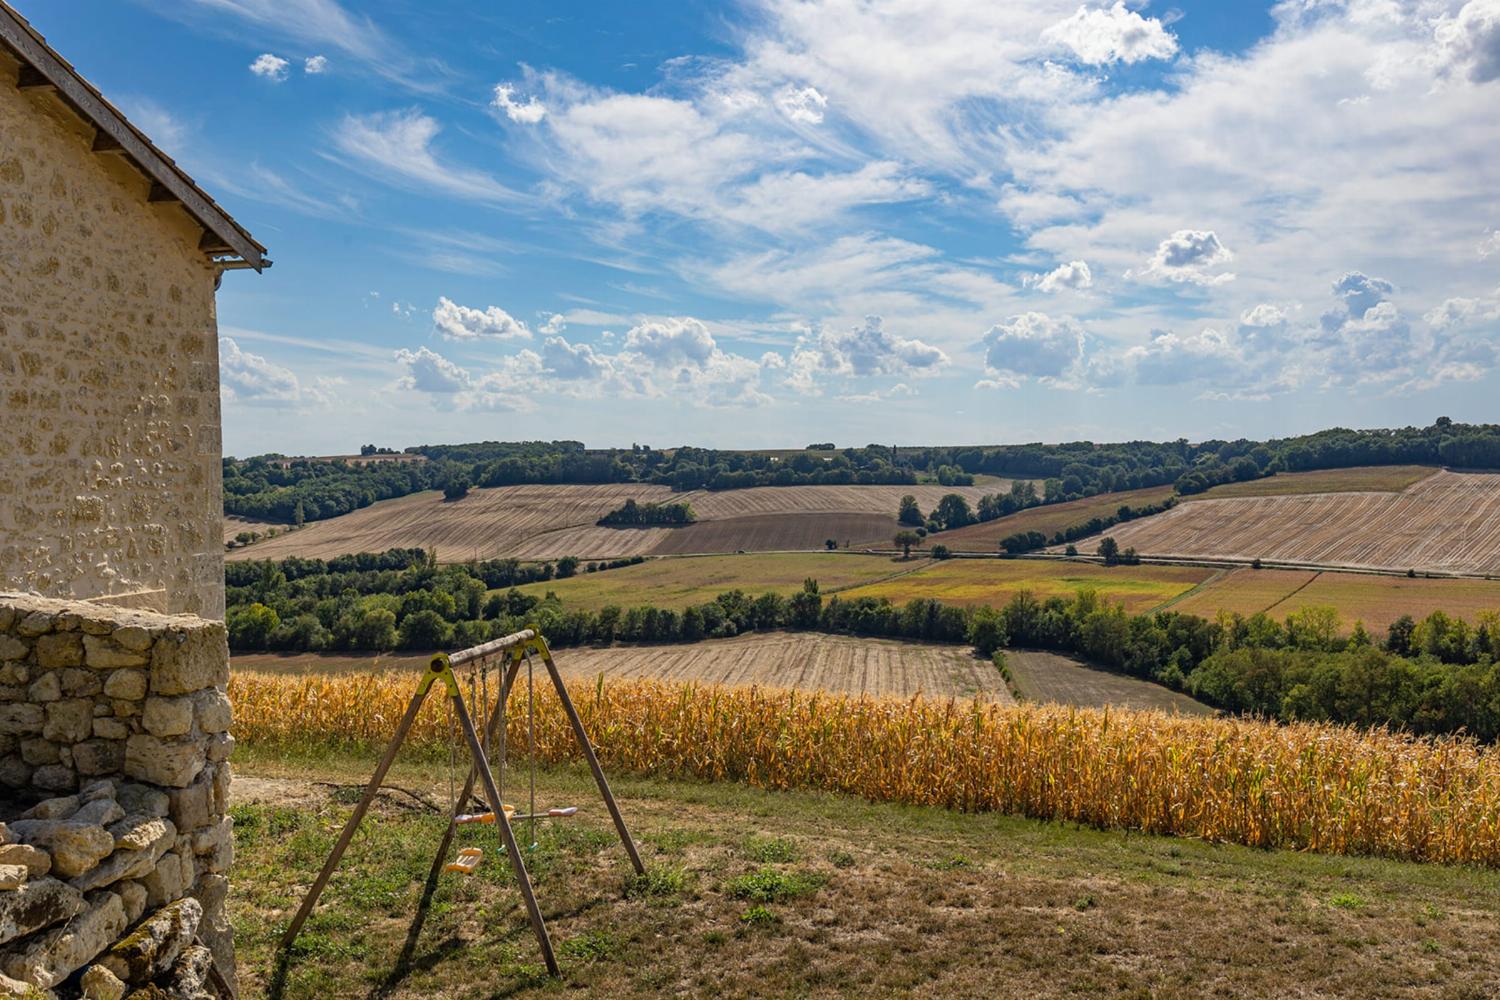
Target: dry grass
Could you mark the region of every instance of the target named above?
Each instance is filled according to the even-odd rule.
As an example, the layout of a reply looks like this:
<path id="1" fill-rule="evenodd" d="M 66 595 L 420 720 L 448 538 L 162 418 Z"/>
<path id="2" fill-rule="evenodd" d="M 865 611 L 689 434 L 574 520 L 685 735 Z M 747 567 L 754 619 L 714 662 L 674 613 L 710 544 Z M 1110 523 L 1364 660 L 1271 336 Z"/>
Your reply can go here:
<path id="1" fill-rule="evenodd" d="M 332 794 L 318 782 L 361 783 L 374 763 L 368 759 L 289 760 L 251 751 L 240 755 L 235 785 L 237 854 L 231 899 L 244 996 L 345 998 L 642 997 L 804 997 L 815 1000 L 896 996 L 1250 1000 L 1291 997 L 1479 999 L 1500 979 L 1500 873 L 1487 871 L 1248 849 L 1188 840 L 1104 833 L 1062 824 L 864 802 L 845 797 L 610 775 L 651 876 L 640 884 L 629 879 L 606 812 L 581 768 L 543 769 L 539 801 L 582 806 L 569 822 L 542 826 L 528 860 L 564 975 L 561 987 L 546 980 L 517 895 L 489 834 L 461 834 L 487 851 L 475 876 L 441 875 L 425 912 L 420 901 L 443 821 L 400 797 L 381 798 L 286 965 L 278 966 L 274 940 L 348 812 L 348 787 Z M 777 902 L 755 905 L 734 895 L 746 876 L 768 869 L 803 891 Z M 445 802 L 446 781 L 432 768 L 399 763 L 391 781 Z"/>
<path id="2" fill-rule="evenodd" d="M 1217 486 L 1203 493 L 1189 496 L 1183 500 L 1214 499 L 1260 496 L 1313 494 L 1347 492 L 1400 492 L 1438 471 L 1435 467 L 1411 465 L 1397 466 L 1377 466 L 1289 473 L 1282 473 L 1266 478 Z"/>
<path id="3" fill-rule="evenodd" d="M 1241 569 L 1232 572 L 1172 605 L 1172 609 L 1212 617 L 1222 608 L 1248 615 L 1263 610 L 1278 619 L 1307 606 L 1335 607 L 1346 632 L 1361 620 L 1370 631 L 1379 632 L 1404 614 L 1419 619 L 1436 610 L 1473 622 L 1481 612 L 1500 610 L 1500 581 L 1392 576 L 1330 572 L 1286 571 Z"/>
<path id="4" fill-rule="evenodd" d="M 815 578 L 825 594 L 916 569 L 926 564 L 897 562 L 887 556 L 814 553 L 761 553 L 657 559 L 633 566 L 526 585 L 518 589 L 537 597 L 554 591 L 567 608 L 593 611 L 611 605 L 627 607 L 645 605 L 678 610 L 711 600 L 722 592 L 738 588 L 752 594 L 771 592 L 789 594 L 801 589 L 804 579 Z"/>
<path id="5" fill-rule="evenodd" d="M 1168 485 L 1137 490 L 1103 494 L 1079 500 L 1035 507 L 1009 516 L 930 536 L 929 543 L 943 544 L 955 551 L 998 552 L 998 540 L 1015 533 L 1037 530 L 1050 538 L 1054 533 L 1099 517 L 1113 515 L 1122 504 L 1137 507 L 1161 502 L 1174 494 L 1173 486 Z"/>
<path id="6" fill-rule="evenodd" d="M 897 605 L 913 598 L 933 598 L 950 604 L 1003 606 L 1017 593 L 1026 589 L 1042 599 L 1054 596 L 1071 597 L 1082 589 L 1096 589 L 1108 602 L 1123 604 L 1130 613 L 1145 612 L 1193 588 L 1213 575 L 1214 570 L 1198 567 L 1161 566 L 1105 567 L 1096 563 L 1027 559 L 953 559 L 936 562 L 916 572 L 848 590 L 843 597 L 884 597 Z"/>
<path id="7" fill-rule="evenodd" d="M 921 699 L 889 700 L 743 688 L 715 688 L 640 680 L 574 686 L 579 709 L 604 765 L 611 770 L 857 795 L 867 799 L 981 812 L 998 812 L 1249 845 L 1500 866 L 1500 756 L 1459 738 L 1433 740 L 1325 725 L 1172 717 L 1158 713 Z M 412 693 L 412 677 L 398 674 L 300 678 L 240 672 L 230 679 L 240 740 L 269 750 L 372 749 L 385 743 Z M 559 703 L 544 693 L 537 701 L 536 752 L 546 762 L 572 761 L 576 751 Z M 450 730 L 439 698 L 430 698 L 408 741 L 439 754 L 450 745 Z M 512 704 L 510 740 L 523 740 L 524 702 Z"/>
<path id="8" fill-rule="evenodd" d="M 1400 493 L 1346 493 L 1203 500 L 1181 504 L 1165 513 L 1115 526 L 1107 532 L 1123 547 L 1133 547 L 1145 556 L 1227 559 L 1248 562 L 1256 558 L 1310 566 L 1429 570 L 1473 574 L 1500 573 L 1500 474 L 1435 473 Z"/>
<path id="9" fill-rule="evenodd" d="M 1215 710 L 1190 697 L 1158 684 L 1121 674 L 1092 667 L 1075 658 L 1047 651 L 1005 650 L 1005 658 L 1016 694 L 1027 701 L 1091 708 L 1112 707 L 1160 711 L 1198 716 L 1214 716 Z"/>

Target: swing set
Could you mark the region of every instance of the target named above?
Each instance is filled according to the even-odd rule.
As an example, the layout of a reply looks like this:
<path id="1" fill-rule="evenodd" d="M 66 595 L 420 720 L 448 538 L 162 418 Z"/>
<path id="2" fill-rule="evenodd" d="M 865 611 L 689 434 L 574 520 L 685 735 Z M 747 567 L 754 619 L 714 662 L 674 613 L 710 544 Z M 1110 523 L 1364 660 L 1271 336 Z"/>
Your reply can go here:
<path id="1" fill-rule="evenodd" d="M 366 789 L 282 938 L 282 950 L 289 950 L 352 840 L 434 684 L 441 683 L 449 702 L 449 823 L 437 852 L 434 870 L 447 856 L 458 826 L 474 824 L 497 827 L 549 974 L 559 976 L 559 970 L 545 923 L 537 903 L 513 824 L 527 821 L 529 847 L 535 849 L 537 820 L 569 818 L 578 812 L 576 805 L 538 811 L 536 798 L 535 697 L 532 656 L 539 658 L 547 671 L 631 863 L 639 875 L 646 871 L 580 718 L 557 669 L 545 639 L 534 627 L 452 654 L 435 654 Z M 523 665 L 526 669 L 529 812 L 520 814 L 502 798 L 506 766 L 506 709 L 513 686 Z M 483 849 L 466 846 L 441 868 L 445 872 L 469 875 L 483 862 Z M 471 763 L 461 792 L 455 793 L 459 735 L 466 744 Z M 470 702 L 479 707 L 480 725 L 476 728 L 454 667 L 466 668 Z M 489 676 L 493 664 L 505 664 L 496 699 L 490 701 Z M 498 744 L 498 782 L 491 764 L 491 748 Z M 475 796 L 476 781 L 482 785 L 484 799 Z"/>

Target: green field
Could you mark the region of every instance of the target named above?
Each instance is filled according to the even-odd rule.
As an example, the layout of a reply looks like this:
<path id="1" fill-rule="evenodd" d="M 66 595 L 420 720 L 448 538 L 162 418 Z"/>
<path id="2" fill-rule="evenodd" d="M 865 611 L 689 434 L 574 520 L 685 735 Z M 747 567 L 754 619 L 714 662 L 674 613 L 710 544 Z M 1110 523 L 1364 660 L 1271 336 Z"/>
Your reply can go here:
<path id="1" fill-rule="evenodd" d="M 1376 466 L 1279 474 L 1261 479 L 1221 485 L 1184 499 L 1220 499 L 1224 498 L 1370 491 L 1383 492 L 1399 492 L 1437 471 L 1435 467 L 1404 465 L 1400 466 Z"/>
<path id="2" fill-rule="evenodd" d="M 925 561 L 902 562 L 880 554 L 814 553 L 760 553 L 662 558 L 628 567 L 526 585 L 518 589 L 537 597 L 554 591 L 568 609 L 596 610 L 611 605 L 624 607 L 642 605 L 679 609 L 711 600 L 719 593 L 736 588 L 752 594 L 771 592 L 790 594 L 800 589 L 807 578 L 816 579 L 825 594 L 899 575 L 929 564 Z"/>
<path id="3" fill-rule="evenodd" d="M 1145 612 L 1190 590 L 1213 575 L 1213 569 L 1175 566 L 1128 566 L 1107 567 L 1094 563 L 1054 560 L 984 558 L 980 559 L 954 559 L 933 563 L 917 572 L 851 589 L 843 595 L 849 597 L 884 597 L 898 604 L 914 598 L 932 598 L 953 604 L 1002 606 L 1018 591 L 1029 590 L 1042 599 L 1054 596 L 1068 597 L 1085 588 L 1097 589 L 1108 601 L 1123 604 L 1130 613 Z"/>

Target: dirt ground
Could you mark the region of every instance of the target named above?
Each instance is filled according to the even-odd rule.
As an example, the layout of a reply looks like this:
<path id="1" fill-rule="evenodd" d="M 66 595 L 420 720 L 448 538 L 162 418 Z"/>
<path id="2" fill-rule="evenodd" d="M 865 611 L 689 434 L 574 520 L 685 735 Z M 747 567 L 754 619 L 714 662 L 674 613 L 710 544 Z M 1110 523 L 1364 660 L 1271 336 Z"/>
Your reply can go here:
<path id="1" fill-rule="evenodd" d="M 471 835 L 487 856 L 474 876 L 438 875 L 425 907 L 422 895 L 442 829 L 447 799 L 440 768 L 399 763 L 390 780 L 407 791 L 383 794 L 291 954 L 278 956 L 275 940 L 322 861 L 372 762 L 325 760 L 313 765 L 250 759 L 234 789 L 238 853 L 232 896 L 243 996 L 287 998 L 469 998 L 567 993 L 605 997 L 963 997 L 1252 998 L 1491 999 L 1500 980 L 1500 873 L 1256 850 L 1186 840 L 1102 832 L 1007 817 L 869 804 L 848 798 L 611 776 L 649 875 L 635 878 L 585 773 L 547 770 L 539 776 L 539 803 L 580 805 L 574 819 L 542 827 L 526 857 L 562 971 L 561 985 L 548 980 L 493 833 Z"/>

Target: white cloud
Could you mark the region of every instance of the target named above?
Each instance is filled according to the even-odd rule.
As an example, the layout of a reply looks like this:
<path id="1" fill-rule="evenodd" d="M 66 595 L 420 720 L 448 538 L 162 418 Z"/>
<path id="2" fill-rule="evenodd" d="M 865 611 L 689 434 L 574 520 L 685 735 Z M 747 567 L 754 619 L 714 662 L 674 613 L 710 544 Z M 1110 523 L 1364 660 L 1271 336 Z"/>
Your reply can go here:
<path id="1" fill-rule="evenodd" d="M 515 87 L 512 83 L 495 85 L 491 106 L 504 113 L 513 122 L 524 124 L 537 124 L 547 115 L 547 107 L 534 95 L 529 96 L 523 104 L 515 98 Z"/>
<path id="2" fill-rule="evenodd" d="M 1424 320 L 1436 330 L 1441 331 L 1468 326 L 1480 322 L 1500 319 L 1500 287 L 1492 295 L 1477 297 L 1456 297 L 1447 299 L 1439 306 L 1425 314 Z"/>
<path id="3" fill-rule="evenodd" d="M 614 367 L 607 358 L 598 354 L 587 344 L 570 345 L 564 337 L 550 336 L 545 339 L 541 355 L 544 367 L 550 373 L 565 380 L 598 380 L 608 378 L 614 374 Z"/>
<path id="4" fill-rule="evenodd" d="M 1031 286 L 1048 293 L 1064 290 L 1079 291 L 1089 289 L 1093 283 L 1092 273 L 1087 263 L 1081 260 L 1075 260 L 1059 266 L 1053 270 L 1044 274 L 1032 276 L 1025 282 Z"/>
<path id="5" fill-rule="evenodd" d="M 327 72 L 328 61 L 326 56 L 320 54 L 306 58 L 304 62 L 304 73 L 311 75 L 319 75 Z"/>
<path id="6" fill-rule="evenodd" d="M 1160 243 L 1141 274 L 1178 283 L 1186 282 L 1201 285 L 1215 285 L 1234 280 L 1235 274 L 1226 272 L 1210 274 L 1210 270 L 1233 259 L 1233 255 L 1220 241 L 1213 231 L 1180 229 Z"/>
<path id="7" fill-rule="evenodd" d="M 559 334 L 565 330 L 567 326 L 567 318 L 561 313 L 552 313 L 546 317 L 543 324 L 539 329 L 542 334 L 548 336 Z"/>
<path id="8" fill-rule="evenodd" d="M 292 371 L 261 356 L 242 350 L 234 339 L 221 335 L 219 342 L 221 387 L 227 401 L 253 405 L 301 405 L 324 406 L 332 402 L 332 395 L 341 383 L 341 379 L 317 378 L 307 385 Z"/>
<path id="9" fill-rule="evenodd" d="M 1487 231 L 1485 238 L 1481 240 L 1476 249 L 1479 257 L 1483 259 L 1500 252 L 1500 230 Z"/>
<path id="10" fill-rule="evenodd" d="M 1458 71 L 1473 83 L 1486 83 L 1500 78 L 1500 0 L 1468 0 L 1454 17 L 1445 15 L 1438 20 L 1434 30 L 1440 65 L 1447 71 Z"/>
<path id="11" fill-rule="evenodd" d="M 250 71 L 256 75 L 274 82 L 281 82 L 287 79 L 289 64 L 287 60 L 270 53 L 264 53 L 257 57 L 249 66 Z"/>
<path id="12" fill-rule="evenodd" d="M 1017 386 L 1023 378 L 1037 378 L 1054 384 L 1068 379 L 1082 360 L 1084 351 L 1084 333 L 1070 318 L 1055 319 L 1040 312 L 1026 312 L 994 325 L 983 337 L 981 344 L 985 351 L 984 362 L 989 378 L 985 380 L 985 388 L 1008 388 Z"/>
<path id="13" fill-rule="evenodd" d="M 333 138 L 337 149 L 384 176 L 403 181 L 426 193 L 434 189 L 459 198 L 493 202 L 512 201 L 519 196 L 488 174 L 481 171 L 445 164 L 433 152 L 432 143 L 442 128 L 436 120 L 415 110 L 406 110 L 346 116 L 335 130 Z"/>
<path id="14" fill-rule="evenodd" d="M 787 87 L 777 95 L 777 106 L 788 119 L 801 124 L 818 124 L 822 122 L 828 102 L 828 98 L 811 85 L 802 87 Z"/>
<path id="15" fill-rule="evenodd" d="M 406 372 L 398 384 L 403 388 L 438 394 L 455 394 L 471 388 L 473 383 L 468 371 L 435 352 L 424 346 L 414 352 L 406 349 L 395 351 L 394 358 Z"/>
<path id="16" fill-rule="evenodd" d="M 948 355 L 940 349 L 919 339 L 902 337 L 885 330 L 882 317 L 870 315 L 859 325 L 841 330 L 819 329 L 800 338 L 791 355 L 786 384 L 804 392 L 817 392 L 817 379 L 829 376 L 863 378 L 882 376 L 917 376 L 933 374 L 951 362 Z"/>
<path id="17" fill-rule="evenodd" d="M 517 320 L 498 306 L 491 305 L 484 309 L 469 307 L 458 304 L 444 296 L 440 296 L 438 305 L 432 311 L 434 327 L 445 338 L 456 340 L 496 339 L 503 340 L 522 340 L 531 338 L 531 333 L 524 322 Z"/>
<path id="18" fill-rule="evenodd" d="M 1144 18 L 1118 1 L 1112 7 L 1091 9 L 1081 5 L 1073 15 L 1043 32 L 1042 39 L 1068 48 L 1081 63 L 1096 65 L 1118 62 L 1133 63 L 1149 59 L 1168 59 L 1177 52 L 1176 38 L 1156 18 Z"/>
<path id="19" fill-rule="evenodd" d="M 1212 328 L 1204 328 L 1200 332 L 1183 337 L 1170 332 L 1157 332 L 1147 344 L 1130 348 L 1123 355 L 1125 365 L 1133 372 L 1136 382 L 1143 385 L 1168 386 L 1191 381 L 1206 381 L 1216 385 L 1237 385 L 1246 374 L 1246 360 L 1230 337 Z"/>
<path id="20" fill-rule="evenodd" d="M 716 343 L 703 323 L 690 317 L 682 317 L 645 322 L 631 329 L 626 336 L 625 349 L 637 353 L 658 365 L 691 364 L 702 367 L 716 350 Z"/>
<path id="21" fill-rule="evenodd" d="M 1240 324 L 1245 327 L 1258 328 L 1269 328 L 1283 326 L 1288 321 L 1288 314 L 1286 310 L 1277 305 L 1269 303 L 1258 303 L 1253 307 L 1242 312 L 1240 318 Z"/>

